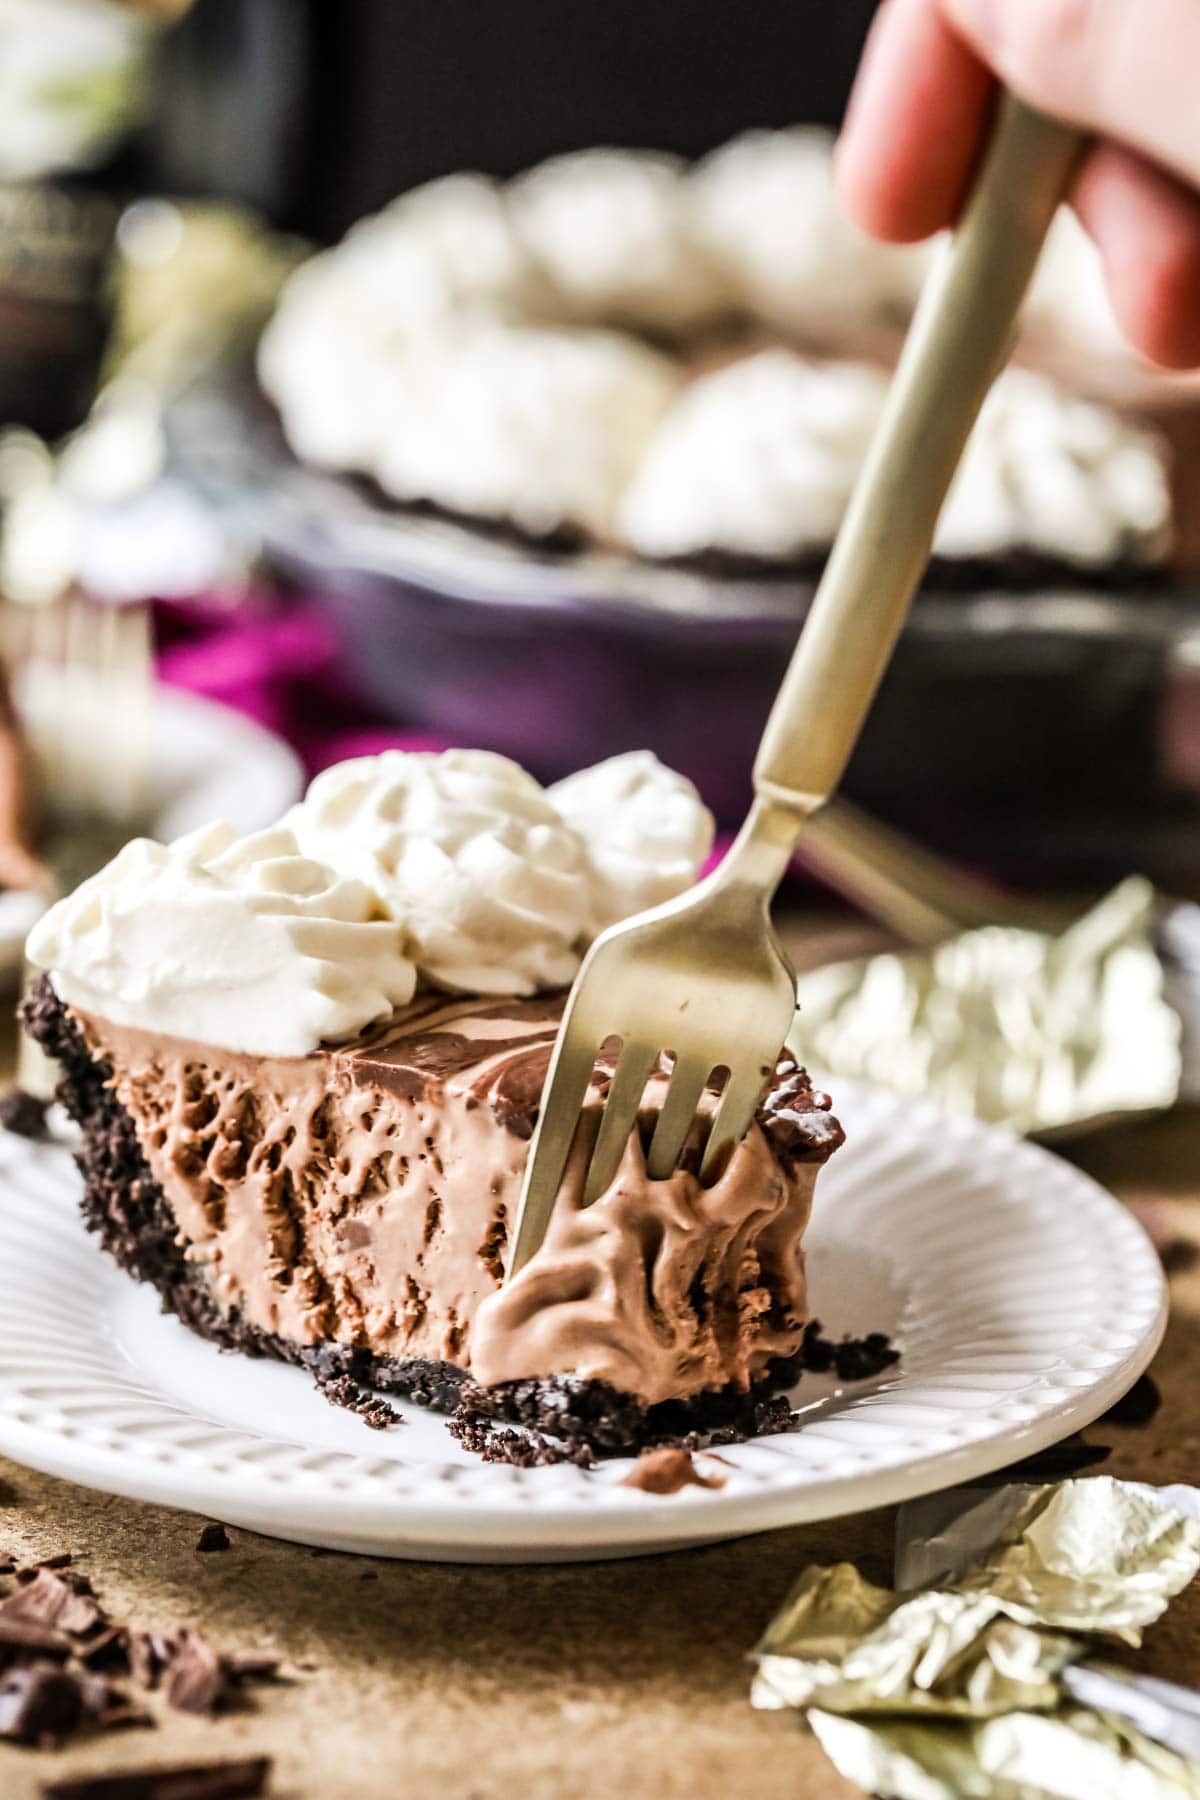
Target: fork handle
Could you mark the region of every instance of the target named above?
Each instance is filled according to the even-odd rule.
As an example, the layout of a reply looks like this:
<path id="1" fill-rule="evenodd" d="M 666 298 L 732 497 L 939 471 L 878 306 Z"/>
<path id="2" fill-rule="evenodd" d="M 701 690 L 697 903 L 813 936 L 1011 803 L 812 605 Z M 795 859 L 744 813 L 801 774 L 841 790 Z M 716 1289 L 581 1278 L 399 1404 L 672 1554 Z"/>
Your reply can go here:
<path id="1" fill-rule="evenodd" d="M 1082 148 L 1082 134 L 1004 93 L 989 147 L 961 223 L 924 287 L 880 422 L 766 728 L 753 775 L 759 799 L 797 814 L 795 826 L 833 793 L 848 761 L 929 557 L 937 518 L 983 399 L 1010 351 L 1017 312 Z"/>

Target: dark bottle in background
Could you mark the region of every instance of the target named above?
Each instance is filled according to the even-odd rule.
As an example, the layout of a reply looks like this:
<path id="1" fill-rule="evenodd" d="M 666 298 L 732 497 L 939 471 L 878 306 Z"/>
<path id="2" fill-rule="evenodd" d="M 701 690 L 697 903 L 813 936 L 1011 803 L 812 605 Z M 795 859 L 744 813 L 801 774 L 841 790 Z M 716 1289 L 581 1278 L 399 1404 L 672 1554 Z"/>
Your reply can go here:
<path id="1" fill-rule="evenodd" d="M 108 327 L 106 272 L 117 210 L 114 200 L 124 148 L 137 124 L 147 93 L 147 58 L 156 28 L 133 10 L 111 6 L 82 7 L 65 0 L 38 0 L 38 4 L 9 5 L 0 12 L 0 424 L 21 423 L 52 439 L 82 420 L 94 392 Z"/>
<path id="2" fill-rule="evenodd" d="M 0 424 L 23 424 L 52 441 L 83 421 L 94 395 L 110 321 L 106 278 L 116 207 L 106 195 L 86 186 L 33 181 L 0 184 Z"/>

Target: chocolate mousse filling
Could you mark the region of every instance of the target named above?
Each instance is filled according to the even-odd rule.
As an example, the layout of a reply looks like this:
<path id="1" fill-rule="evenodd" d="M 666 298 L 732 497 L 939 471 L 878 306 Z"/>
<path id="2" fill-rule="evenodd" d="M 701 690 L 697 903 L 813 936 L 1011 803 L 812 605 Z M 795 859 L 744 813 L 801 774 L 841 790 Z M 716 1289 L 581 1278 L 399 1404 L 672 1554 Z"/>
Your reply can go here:
<path id="1" fill-rule="evenodd" d="M 699 1143 L 668 1182 L 650 1181 L 641 1149 L 655 1109 L 655 1082 L 613 1188 L 585 1209 L 577 1190 L 610 1072 L 600 1059 L 577 1148 L 544 1247 L 514 1282 L 502 1286 L 505 1253 L 544 1076 L 565 996 L 502 1001 L 423 996 L 350 1044 L 288 1059 L 240 1055 L 122 1027 L 71 1010 L 44 978 L 23 1006 L 24 1025 L 61 1067 L 60 1098 L 81 1127 L 84 1219 L 122 1268 L 156 1288 L 166 1310 L 223 1347 L 304 1366 L 335 1399 L 369 1388 L 453 1413 L 455 1434 L 469 1447 L 520 1462 L 619 1454 L 653 1443 L 722 1443 L 787 1424 L 791 1411 L 777 1392 L 821 1351 L 807 1312 L 801 1243 L 818 1169 L 843 1139 L 828 1103 L 786 1053 L 767 1088 L 755 1124 L 717 1181 L 703 1188 L 695 1174 Z M 895 1355 L 879 1343 L 875 1367 Z"/>

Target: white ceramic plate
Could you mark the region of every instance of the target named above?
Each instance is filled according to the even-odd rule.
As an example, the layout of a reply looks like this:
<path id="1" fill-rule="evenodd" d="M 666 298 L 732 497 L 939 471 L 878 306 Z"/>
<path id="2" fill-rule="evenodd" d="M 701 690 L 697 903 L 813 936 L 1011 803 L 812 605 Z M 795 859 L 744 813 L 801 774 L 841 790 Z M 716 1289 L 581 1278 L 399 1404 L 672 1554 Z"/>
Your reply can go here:
<path id="1" fill-rule="evenodd" d="M 150 768 L 154 834 L 164 841 L 216 819 L 226 818 L 239 832 L 251 832 L 274 823 L 301 795 L 305 779 L 297 757 L 281 739 L 244 716 L 210 700 L 166 687 L 155 691 L 152 719 Z M 0 973 L 19 967 L 25 940 L 45 905 L 38 895 L 12 891 L 0 893 Z"/>
<path id="2" fill-rule="evenodd" d="M 645 1552 L 874 1507 L 978 1476 L 1048 1445 L 1105 1411 L 1146 1367 L 1163 1331 L 1166 1293 L 1157 1257 L 1142 1230 L 1113 1198 L 1061 1160 L 1005 1134 L 845 1083 L 836 1099 L 850 1139 L 821 1176 L 809 1245 L 813 1305 L 830 1332 L 892 1331 L 904 1352 L 897 1370 L 846 1390 L 808 1376 L 795 1394 L 805 1416 L 801 1429 L 726 1450 L 725 1486 L 659 1498 L 619 1485 L 628 1464 L 522 1470 L 484 1464 L 456 1448 L 438 1417 L 408 1407 L 404 1426 L 379 1434 L 318 1398 L 303 1372 L 222 1354 L 156 1311 L 155 1297 L 120 1274 L 85 1235 L 74 1210 L 79 1185 L 67 1149 L 0 1136 L 0 1452 L 62 1477 L 299 1541 L 375 1554 L 456 1560 L 552 1560 Z"/>

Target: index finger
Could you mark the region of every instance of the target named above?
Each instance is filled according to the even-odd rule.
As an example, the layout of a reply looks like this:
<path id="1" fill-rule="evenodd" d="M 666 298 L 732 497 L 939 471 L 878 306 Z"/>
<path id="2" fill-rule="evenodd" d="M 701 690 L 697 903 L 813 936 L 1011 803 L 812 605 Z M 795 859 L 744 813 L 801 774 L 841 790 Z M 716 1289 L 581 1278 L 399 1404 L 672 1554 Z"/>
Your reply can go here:
<path id="1" fill-rule="evenodd" d="M 954 221 L 967 191 L 990 115 L 996 84 L 985 65 L 945 21 L 936 0 L 885 0 L 869 35 L 837 149 L 836 174 L 839 197 L 849 217 L 869 234 L 897 243 L 925 238 Z"/>

